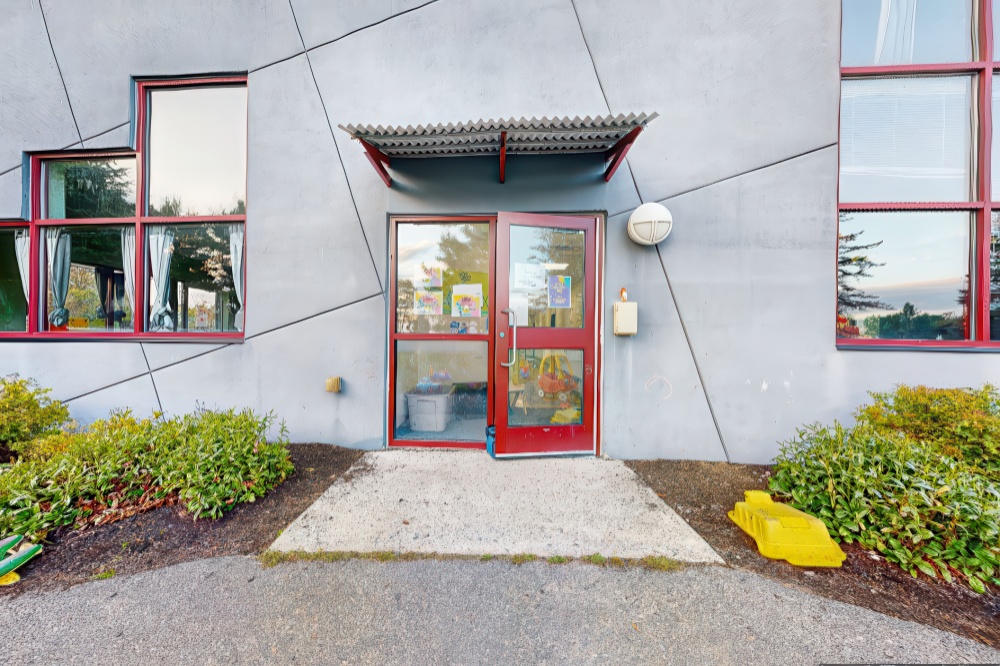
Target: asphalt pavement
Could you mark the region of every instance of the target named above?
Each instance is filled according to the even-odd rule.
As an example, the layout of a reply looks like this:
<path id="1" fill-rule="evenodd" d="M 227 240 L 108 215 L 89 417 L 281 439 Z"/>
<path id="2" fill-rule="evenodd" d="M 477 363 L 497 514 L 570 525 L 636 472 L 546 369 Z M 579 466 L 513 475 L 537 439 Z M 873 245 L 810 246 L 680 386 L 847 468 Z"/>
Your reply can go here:
<path id="1" fill-rule="evenodd" d="M 818 597 L 750 573 L 714 565 L 691 565 L 677 572 L 601 567 L 579 563 L 552 565 L 542 562 L 515 565 L 507 561 L 431 560 L 381 563 L 367 560 L 282 564 L 266 570 L 252 557 L 230 557 L 198 561 L 127 577 L 91 582 L 63 591 L 0 600 L 0 664 L 458 664 L 501 663 L 756 664 L 1000 662 L 1000 652 L 952 634 Z"/>

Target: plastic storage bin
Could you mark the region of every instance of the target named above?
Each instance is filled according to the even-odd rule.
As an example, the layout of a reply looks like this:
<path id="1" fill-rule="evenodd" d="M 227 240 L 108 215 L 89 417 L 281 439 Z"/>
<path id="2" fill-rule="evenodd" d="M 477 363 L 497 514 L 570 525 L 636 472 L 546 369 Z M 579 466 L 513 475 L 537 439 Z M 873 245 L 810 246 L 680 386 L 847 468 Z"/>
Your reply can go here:
<path id="1" fill-rule="evenodd" d="M 443 432 L 447 427 L 452 417 L 452 393 L 443 394 L 427 394 L 407 393 L 405 397 L 409 420 L 410 430 L 417 431 Z"/>

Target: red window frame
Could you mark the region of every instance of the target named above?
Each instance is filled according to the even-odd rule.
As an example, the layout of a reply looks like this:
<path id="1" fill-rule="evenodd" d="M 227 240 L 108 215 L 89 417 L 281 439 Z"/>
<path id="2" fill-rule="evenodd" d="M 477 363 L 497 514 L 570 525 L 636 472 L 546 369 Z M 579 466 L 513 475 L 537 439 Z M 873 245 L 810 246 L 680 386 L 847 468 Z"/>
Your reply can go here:
<path id="1" fill-rule="evenodd" d="M 201 342 L 209 340 L 243 341 L 244 331 L 195 333 L 185 332 L 149 332 L 144 330 L 146 317 L 146 274 L 145 226 L 153 224 L 174 224 L 238 222 L 244 224 L 244 239 L 246 239 L 246 215 L 171 217 L 151 217 L 146 214 L 146 165 L 148 94 L 152 90 L 168 88 L 210 87 L 224 85 L 247 85 L 247 75 L 137 80 L 135 106 L 135 150 L 73 150 L 33 153 L 29 155 L 29 219 L 25 221 L 0 221 L 0 228 L 28 228 L 30 236 L 30 254 L 28 316 L 28 331 L 0 332 L 0 339 L 101 340 L 154 340 Z M 135 297 L 132 332 L 84 331 L 51 331 L 38 327 L 43 295 L 41 255 L 41 231 L 47 227 L 92 226 L 134 226 L 136 230 Z M 45 194 L 45 184 L 42 180 L 44 162 L 54 160 L 97 159 L 129 156 L 136 160 L 136 209 L 134 217 L 57 219 L 42 217 L 42 199 Z M 247 256 L 244 248 L 243 272 L 246 285 Z M 242 305 L 245 322 L 247 309 L 245 299 Z"/>
<path id="2" fill-rule="evenodd" d="M 974 312 L 974 328 L 966 321 L 966 340 L 863 339 L 836 337 L 837 348 L 846 349 L 887 349 L 1000 350 L 1000 341 L 990 341 L 990 263 L 991 211 L 1000 208 L 1000 203 L 991 201 L 992 101 L 993 75 L 1000 74 L 1000 62 L 994 62 L 992 19 L 992 0 L 975 0 L 973 7 L 973 20 L 977 20 L 978 61 L 941 64 L 918 64 L 879 66 L 841 67 L 841 80 L 887 76 L 909 76 L 934 74 L 971 75 L 977 80 L 979 126 L 976 141 L 977 196 L 971 201 L 949 202 L 841 202 L 839 190 L 840 174 L 839 140 L 838 145 L 838 240 L 840 234 L 839 213 L 852 212 L 925 211 L 948 210 L 967 211 L 975 215 L 970 281 L 974 286 L 970 312 Z M 838 111 L 838 134 L 840 130 L 840 120 Z M 839 258 L 839 243 L 835 261 Z"/>
<path id="3" fill-rule="evenodd" d="M 400 223 L 413 224 L 440 224 L 473 222 L 489 224 L 490 264 L 488 273 L 490 282 L 488 297 L 491 305 L 495 303 L 496 280 L 496 263 L 493 259 L 496 255 L 496 215 L 466 216 L 391 216 L 389 222 L 389 285 L 387 290 L 388 318 L 389 331 L 387 353 L 387 446 L 392 447 L 416 447 L 486 449 L 485 441 L 476 442 L 466 441 L 399 439 L 395 438 L 396 388 L 396 341 L 417 340 L 484 341 L 488 344 L 487 401 L 487 424 L 493 424 L 494 400 L 494 337 L 495 317 L 490 316 L 490 329 L 487 333 L 457 335 L 450 333 L 397 333 L 396 299 L 397 295 L 397 228 Z"/>

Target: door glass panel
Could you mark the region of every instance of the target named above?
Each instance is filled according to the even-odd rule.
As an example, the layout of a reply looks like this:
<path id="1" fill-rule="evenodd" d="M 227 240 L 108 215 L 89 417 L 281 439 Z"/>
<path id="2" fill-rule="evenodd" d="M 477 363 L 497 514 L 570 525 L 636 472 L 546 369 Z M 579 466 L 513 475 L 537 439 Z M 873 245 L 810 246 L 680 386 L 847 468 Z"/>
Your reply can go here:
<path id="1" fill-rule="evenodd" d="M 508 392 L 508 422 L 510 426 L 571 425 L 582 423 L 583 394 L 583 351 L 574 349 L 518 349 L 515 365 L 511 368 Z"/>
<path id="2" fill-rule="evenodd" d="M 423 440 L 477 442 L 484 442 L 487 417 L 488 343 L 484 341 L 436 340 L 400 340 L 396 346 L 395 416 L 394 433 L 396 440 Z"/>
<path id="3" fill-rule="evenodd" d="M 398 333 L 485 334 L 489 332 L 489 292 L 490 248 L 488 223 L 402 223 L 397 225 L 396 273 L 397 277 L 396 310 L 396 329 Z"/>
<path id="4" fill-rule="evenodd" d="M 585 247 L 585 232 L 581 230 L 511 225 L 510 230 L 510 264 L 509 297 L 510 307 L 516 314 L 516 322 L 519 327 L 548 328 L 580 328 L 584 327 Z"/>

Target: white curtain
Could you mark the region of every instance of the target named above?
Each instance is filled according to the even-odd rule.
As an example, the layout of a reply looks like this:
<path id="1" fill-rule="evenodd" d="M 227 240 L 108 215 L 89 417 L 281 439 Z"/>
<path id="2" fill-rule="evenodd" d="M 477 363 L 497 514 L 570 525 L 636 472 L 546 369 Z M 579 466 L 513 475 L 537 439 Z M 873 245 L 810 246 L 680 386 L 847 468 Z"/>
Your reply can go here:
<path id="1" fill-rule="evenodd" d="M 904 64 L 913 63 L 913 53 L 916 11 L 917 0 L 882 0 L 877 37 L 875 61 L 875 65 Z"/>
<path id="2" fill-rule="evenodd" d="M 121 230 L 121 241 L 124 279 L 126 296 L 133 313 L 135 312 L 135 227 L 126 227 Z"/>
<path id="3" fill-rule="evenodd" d="M 15 231 L 14 241 L 15 247 L 15 253 L 25 300 L 27 303 L 29 299 L 29 281 L 30 257 L 29 232 L 25 229 L 19 229 Z"/>
<path id="4" fill-rule="evenodd" d="M 151 302 L 152 310 L 149 321 L 151 331 L 166 331 L 173 330 L 174 326 L 169 302 L 170 290 L 170 266 L 173 249 L 174 231 L 168 226 L 150 226 L 147 239 L 149 251 L 151 276 L 155 293 L 151 295 Z"/>
<path id="5" fill-rule="evenodd" d="M 244 324 L 244 313 L 243 309 L 244 291 L 243 266 L 244 238 L 244 229 L 241 223 L 231 223 L 229 227 L 231 261 L 235 292 L 239 307 L 235 317 L 235 327 L 242 332 Z"/>
<path id="6" fill-rule="evenodd" d="M 66 298 L 68 293 L 71 261 L 71 236 L 60 228 L 47 228 L 45 234 L 47 249 L 49 284 L 52 295 L 52 309 L 48 317 L 50 325 L 58 327 L 64 326 L 68 323 L 69 312 L 65 307 Z"/>

